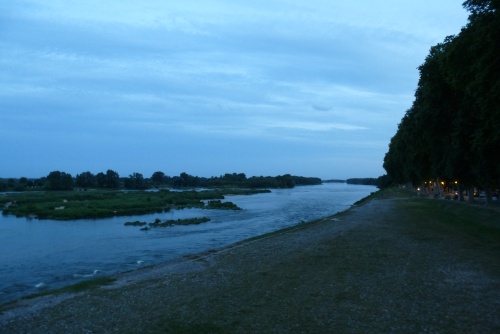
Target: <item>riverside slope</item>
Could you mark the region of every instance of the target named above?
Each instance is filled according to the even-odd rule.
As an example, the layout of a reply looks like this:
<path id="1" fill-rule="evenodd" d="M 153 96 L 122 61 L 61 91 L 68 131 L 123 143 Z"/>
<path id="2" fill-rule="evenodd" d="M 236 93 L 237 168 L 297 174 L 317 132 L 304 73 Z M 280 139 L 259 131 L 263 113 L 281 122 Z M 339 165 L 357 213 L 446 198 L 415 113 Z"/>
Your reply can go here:
<path id="1" fill-rule="evenodd" d="M 371 332 L 458 332 L 479 333 L 500 331 L 500 224 L 498 212 L 443 200 L 418 199 L 392 190 L 380 192 L 344 213 L 220 249 L 186 257 L 181 260 L 120 275 L 114 284 L 77 294 L 55 295 L 20 301 L 3 307 L 0 316 L 0 333 L 194 333 L 331 332 L 348 333 Z M 464 220 L 469 211 L 479 216 L 486 225 Z"/>

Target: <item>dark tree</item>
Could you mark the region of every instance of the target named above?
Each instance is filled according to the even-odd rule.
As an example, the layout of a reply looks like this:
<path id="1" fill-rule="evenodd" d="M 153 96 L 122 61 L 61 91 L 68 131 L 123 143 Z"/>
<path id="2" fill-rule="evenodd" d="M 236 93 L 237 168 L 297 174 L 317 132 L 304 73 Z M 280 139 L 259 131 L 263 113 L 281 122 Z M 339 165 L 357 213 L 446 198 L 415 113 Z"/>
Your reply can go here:
<path id="1" fill-rule="evenodd" d="M 151 179 L 152 183 L 157 186 L 159 185 L 163 185 L 165 182 L 165 175 L 164 173 L 160 171 L 157 171 L 152 174 Z"/>
<path id="2" fill-rule="evenodd" d="M 97 187 L 101 188 L 105 188 L 107 185 L 106 178 L 106 174 L 102 173 L 104 172 L 99 172 L 96 176 L 96 181 Z"/>
<path id="3" fill-rule="evenodd" d="M 80 174 L 77 174 L 75 179 L 76 185 L 77 187 L 88 188 L 95 187 L 97 184 L 97 177 L 90 172 L 88 171 Z"/>
<path id="4" fill-rule="evenodd" d="M 458 35 L 447 37 L 444 42 L 432 47 L 423 65 L 419 67 L 420 78 L 412 107 L 407 111 L 390 143 L 389 148 L 384 160 L 384 167 L 391 178 L 397 183 L 410 182 L 417 183 L 432 179 L 445 179 L 457 181 L 460 188 L 476 187 L 485 190 L 488 198 L 489 189 L 499 188 L 500 178 L 500 164 L 496 154 L 500 151 L 500 56 L 500 17 L 498 12 L 500 0 L 467 0 L 463 6 L 471 13 L 467 24 Z"/>
<path id="5" fill-rule="evenodd" d="M 73 179 L 71 175 L 64 172 L 56 171 L 54 171 L 49 173 L 47 177 L 46 189 L 51 190 L 72 190 L 73 188 Z"/>
<path id="6" fill-rule="evenodd" d="M 119 188 L 120 184 L 120 178 L 118 173 L 112 170 L 108 169 L 106 173 L 105 185 L 108 188 Z"/>
<path id="7" fill-rule="evenodd" d="M 145 180 L 142 174 L 138 173 L 134 173 L 125 179 L 125 188 L 132 189 L 138 189 L 136 190 L 144 189 L 148 188 L 147 182 Z"/>

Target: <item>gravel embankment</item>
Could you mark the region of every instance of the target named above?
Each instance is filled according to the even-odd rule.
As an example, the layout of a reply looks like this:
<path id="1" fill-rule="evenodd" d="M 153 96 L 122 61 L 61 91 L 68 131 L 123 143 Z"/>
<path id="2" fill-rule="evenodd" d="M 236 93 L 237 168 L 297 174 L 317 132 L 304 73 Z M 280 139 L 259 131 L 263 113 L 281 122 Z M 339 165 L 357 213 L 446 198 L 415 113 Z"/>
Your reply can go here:
<path id="1" fill-rule="evenodd" d="M 371 200 L 345 213 L 291 230 L 224 248 L 186 257 L 181 260 L 121 275 L 113 285 L 74 295 L 57 295 L 22 301 L 4 308 L 0 315 L 0 333 L 235 333 L 324 333 L 328 332 L 347 333 L 408 333 L 412 332 L 451 333 L 500 333 L 500 240 L 497 233 L 473 237 L 446 227 L 439 227 L 427 216 L 413 208 L 413 200 L 384 198 Z"/>

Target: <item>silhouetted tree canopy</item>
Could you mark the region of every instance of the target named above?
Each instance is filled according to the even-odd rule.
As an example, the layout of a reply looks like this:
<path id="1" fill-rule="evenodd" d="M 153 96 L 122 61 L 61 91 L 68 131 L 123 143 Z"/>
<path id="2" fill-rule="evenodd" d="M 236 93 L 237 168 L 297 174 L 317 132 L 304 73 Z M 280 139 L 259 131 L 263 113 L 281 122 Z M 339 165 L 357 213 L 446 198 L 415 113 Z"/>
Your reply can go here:
<path id="1" fill-rule="evenodd" d="M 419 67 L 420 77 L 412 107 L 405 113 L 396 133 L 392 138 L 384 160 L 384 166 L 390 178 L 399 183 L 411 182 L 417 185 L 425 180 L 448 179 L 455 180 L 464 187 L 479 187 L 487 190 L 499 187 L 500 175 L 500 165 L 498 155 L 500 148 L 500 23 L 498 11 L 500 0 L 467 0 L 463 5 L 470 13 L 467 24 L 457 35 L 446 37 L 443 42 L 432 47 L 424 63 Z"/>

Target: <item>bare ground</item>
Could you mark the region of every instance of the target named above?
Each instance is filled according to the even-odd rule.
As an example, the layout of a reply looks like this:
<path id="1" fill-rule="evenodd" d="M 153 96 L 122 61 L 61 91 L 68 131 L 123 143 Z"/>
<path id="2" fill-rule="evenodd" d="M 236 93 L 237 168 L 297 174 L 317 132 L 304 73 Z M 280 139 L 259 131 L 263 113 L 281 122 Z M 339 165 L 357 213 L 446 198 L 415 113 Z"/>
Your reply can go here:
<path id="1" fill-rule="evenodd" d="M 436 210 L 443 210 L 443 206 L 430 206 L 421 199 L 395 197 L 386 195 L 357 206 L 345 213 L 221 249 L 193 255 L 177 261 L 121 275 L 114 284 L 78 294 L 55 295 L 20 301 L 2 308 L 0 315 L 0 333 L 7 333 L 315 333 L 487 333 L 500 332 L 500 241 L 498 212 L 484 216 L 490 226 L 473 228 L 446 222 Z M 452 215 L 454 209 L 445 207 L 444 216 Z"/>

